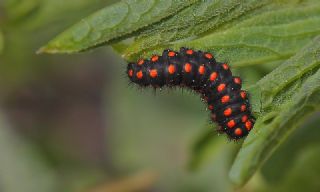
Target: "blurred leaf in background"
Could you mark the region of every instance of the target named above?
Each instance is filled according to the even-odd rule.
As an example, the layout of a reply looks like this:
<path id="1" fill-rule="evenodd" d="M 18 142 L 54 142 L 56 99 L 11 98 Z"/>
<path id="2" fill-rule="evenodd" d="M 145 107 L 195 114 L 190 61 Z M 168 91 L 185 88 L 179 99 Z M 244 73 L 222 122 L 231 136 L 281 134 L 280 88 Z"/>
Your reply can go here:
<path id="1" fill-rule="evenodd" d="M 299 128 L 284 142 L 270 159 L 266 161 L 265 165 L 262 169 L 262 174 L 265 176 L 266 180 L 269 184 L 269 190 L 276 191 L 317 191 L 320 187 L 318 182 L 317 182 L 320 176 L 318 173 L 320 167 L 317 163 L 319 160 L 318 154 L 319 146 L 319 113 L 316 113 L 309 118 L 309 121 L 299 126 Z M 304 185 L 295 185 L 298 181 Z M 297 189 L 293 189 L 294 186 Z"/>
<path id="2" fill-rule="evenodd" d="M 1 30 L 0 33 L 0 53 L 1 55 L 4 45 L 4 41 L 3 36 Z"/>
<path id="3" fill-rule="evenodd" d="M 11 136 L 4 135 L 3 146 L 12 146 L 5 151 L 5 147 L 1 148 L 1 153 L 5 154 L 2 166 L 4 171 L 0 171 L 0 191 L 10 192 L 23 191 L 73 191 L 82 190 L 101 180 L 105 182 L 110 164 L 108 160 L 105 139 L 105 128 L 111 123 L 104 115 L 102 108 L 104 102 L 102 96 L 107 84 L 105 80 L 107 75 L 103 63 L 110 61 L 105 50 L 93 55 L 86 54 L 72 57 L 37 56 L 35 52 L 40 45 L 48 38 L 64 28 L 70 25 L 78 19 L 102 6 L 112 3 L 112 1 L 96 1 L 78 0 L 74 1 L 48 0 L 6 0 L 0 2 L 0 20 L 1 36 L 6 43 L 0 56 L 0 85 L 1 89 L 0 96 L 1 109 L 8 125 Z M 9 163 L 7 159 L 19 159 L 22 163 L 13 161 Z M 29 150 L 20 150 L 21 146 L 26 146 Z M 15 140 L 19 140 L 19 144 L 15 145 Z"/>
<path id="4" fill-rule="evenodd" d="M 29 143 L 19 136 L 15 134 L 10 126 L 5 122 L 3 117 L 1 115 L 0 126 L 0 149 L 1 153 L 0 160 L 0 169 L 1 191 L 9 192 L 18 191 L 32 192 L 36 191 L 40 191 L 47 192 L 51 191 L 53 192 L 58 190 L 57 181 L 56 176 L 49 166 L 45 164 L 32 147 Z"/>
<path id="5" fill-rule="evenodd" d="M 22 82 L 26 79 L 31 79 L 36 74 L 38 75 L 42 73 L 42 68 L 47 69 L 48 67 L 41 64 L 47 62 L 53 57 L 36 57 L 35 52 L 39 46 L 48 38 L 74 22 L 79 18 L 95 10 L 102 5 L 105 5 L 112 2 L 99 0 L 93 2 L 85 0 L 73 0 L 69 1 L 55 0 L 57 1 L 49 0 L 6 0 L 0 3 L 3 11 L 1 18 L 1 26 L 6 43 L 6 48 L 1 58 L 1 62 L 10 64 L 1 65 L 1 76 L 3 80 L 1 82 L 2 87 L 9 89 Z M 10 83 L 10 87 L 6 86 Z"/>

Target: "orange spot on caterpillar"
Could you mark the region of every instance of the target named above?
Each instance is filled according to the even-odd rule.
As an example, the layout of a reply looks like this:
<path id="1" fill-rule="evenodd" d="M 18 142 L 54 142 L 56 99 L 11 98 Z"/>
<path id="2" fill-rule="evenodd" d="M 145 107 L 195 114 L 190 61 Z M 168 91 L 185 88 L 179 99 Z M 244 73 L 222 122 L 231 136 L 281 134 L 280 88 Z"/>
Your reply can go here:
<path id="1" fill-rule="evenodd" d="M 235 135 L 240 136 L 242 135 L 242 131 L 241 128 L 236 128 L 234 131 Z"/>
<path id="2" fill-rule="evenodd" d="M 136 77 L 139 79 L 142 79 L 143 77 L 143 73 L 140 69 L 140 71 L 136 73 Z"/>
<path id="3" fill-rule="evenodd" d="M 222 97 L 221 100 L 221 101 L 223 104 L 229 102 L 230 100 L 230 96 L 228 95 L 226 95 Z"/>
<path id="4" fill-rule="evenodd" d="M 149 72 L 150 77 L 155 78 L 158 76 L 158 73 L 156 69 L 151 69 Z"/>
<path id="5" fill-rule="evenodd" d="M 176 53 L 172 51 L 171 50 L 168 54 L 169 57 L 172 57 L 176 55 Z"/>
<path id="6" fill-rule="evenodd" d="M 202 75 L 205 73 L 205 66 L 203 65 L 201 65 L 198 70 L 199 74 Z"/>
<path id="7" fill-rule="evenodd" d="M 247 121 L 245 124 L 245 126 L 248 131 L 252 128 L 252 124 L 251 121 Z"/>
<path id="8" fill-rule="evenodd" d="M 246 105 L 241 105 L 241 109 L 240 109 L 243 113 L 246 109 Z"/>
<path id="9" fill-rule="evenodd" d="M 228 117 L 229 116 L 232 114 L 232 109 L 230 108 L 228 108 L 224 110 L 224 116 Z"/>
<path id="10" fill-rule="evenodd" d="M 173 74 L 175 73 L 176 69 L 176 67 L 172 64 L 171 63 L 168 67 L 168 73 L 172 75 Z"/>
<path id="11" fill-rule="evenodd" d="M 235 121 L 234 120 L 230 120 L 227 124 L 228 128 L 233 128 L 235 125 Z"/>
<path id="12" fill-rule="evenodd" d="M 218 92 L 220 92 L 224 90 L 226 86 L 226 84 L 219 84 L 217 88 Z"/>
<path id="13" fill-rule="evenodd" d="M 218 75 L 217 72 L 213 72 L 212 74 L 211 72 L 210 78 L 209 76 L 210 81 L 215 81 Z"/>
<path id="14" fill-rule="evenodd" d="M 160 56 L 155 55 L 151 57 L 151 61 L 154 62 L 158 61 L 159 57 Z"/>
<path id="15" fill-rule="evenodd" d="M 207 59 L 212 59 L 213 57 L 213 55 L 209 53 L 206 53 L 205 56 Z"/>
<path id="16" fill-rule="evenodd" d="M 190 49 L 185 52 L 189 55 L 192 55 L 193 54 L 193 50 Z"/>
<path id="17" fill-rule="evenodd" d="M 139 59 L 137 63 L 139 65 L 140 65 L 144 64 L 144 60 L 143 59 Z"/>
<path id="18" fill-rule="evenodd" d="M 133 70 L 131 68 L 128 72 L 129 77 L 132 77 L 133 75 Z"/>
<path id="19" fill-rule="evenodd" d="M 234 79 L 234 83 L 239 84 L 241 84 L 241 79 L 239 77 L 235 77 Z"/>
<path id="20" fill-rule="evenodd" d="M 244 100 L 246 97 L 246 93 L 243 91 L 242 92 L 241 90 L 240 95 Z"/>
<path id="21" fill-rule="evenodd" d="M 224 63 L 223 65 L 222 63 L 222 68 L 223 66 L 224 70 L 228 70 L 229 68 L 229 66 L 228 65 Z"/>
<path id="22" fill-rule="evenodd" d="M 192 69 L 192 65 L 190 63 L 186 63 L 184 67 L 185 72 L 189 73 L 189 71 L 190 73 Z"/>
<path id="23" fill-rule="evenodd" d="M 245 114 L 244 116 L 242 116 L 241 120 L 243 121 L 241 122 L 246 122 L 248 118 L 247 114 L 246 116 Z"/>

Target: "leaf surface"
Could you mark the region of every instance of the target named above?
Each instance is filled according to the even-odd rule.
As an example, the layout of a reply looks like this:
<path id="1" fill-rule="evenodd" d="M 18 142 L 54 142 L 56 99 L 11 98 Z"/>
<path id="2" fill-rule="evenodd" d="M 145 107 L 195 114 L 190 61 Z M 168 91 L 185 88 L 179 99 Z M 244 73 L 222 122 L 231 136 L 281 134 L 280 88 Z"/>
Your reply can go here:
<path id="1" fill-rule="evenodd" d="M 186 46 L 196 49 L 206 50 L 214 53 L 218 60 L 227 61 L 233 66 L 245 66 L 270 62 L 288 59 L 320 33 L 320 2 L 318 5 L 292 6 L 291 7 L 277 10 L 270 10 L 250 18 L 232 27 L 222 31 L 218 31 L 193 40 L 177 42 L 160 46 L 155 49 L 141 51 L 144 46 L 137 45 L 135 41 L 127 50 L 122 53 L 129 60 L 134 60 L 140 57 L 148 57 L 155 53 L 161 53 L 163 49 L 170 47 L 176 49 L 182 46 Z M 153 42 L 158 42 L 155 38 Z M 153 36 L 148 37 L 152 38 Z"/>
<path id="2" fill-rule="evenodd" d="M 244 142 L 241 149 L 236 158 L 230 172 L 230 177 L 235 184 L 242 185 L 246 183 L 257 169 L 262 165 L 279 145 L 284 141 L 289 134 L 308 115 L 318 110 L 320 106 L 320 52 L 320 35 L 308 45 L 289 60 L 284 63 L 258 82 L 251 90 L 252 95 L 256 98 L 261 98 L 252 100 L 254 109 L 261 112 L 260 117 L 257 121 L 254 128 Z"/>
<path id="3" fill-rule="evenodd" d="M 197 0 L 188 0 L 184 1 L 174 0 L 168 0 L 164 1 L 160 0 L 124 0 L 104 8 L 83 19 L 78 23 L 59 35 L 45 46 L 40 49 L 39 52 L 58 53 L 69 53 L 82 51 L 102 44 L 114 39 L 122 37 L 138 30 L 153 23 L 157 22 L 171 15 L 196 1 Z"/>

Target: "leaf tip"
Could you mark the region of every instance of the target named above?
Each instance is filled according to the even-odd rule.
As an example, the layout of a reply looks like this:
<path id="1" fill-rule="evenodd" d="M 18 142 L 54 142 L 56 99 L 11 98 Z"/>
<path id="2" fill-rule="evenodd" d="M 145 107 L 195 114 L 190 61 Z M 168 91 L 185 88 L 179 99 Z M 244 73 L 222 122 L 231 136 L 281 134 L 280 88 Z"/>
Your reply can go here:
<path id="1" fill-rule="evenodd" d="M 39 54 L 37 55 L 41 54 L 46 53 L 46 51 L 45 47 L 43 47 L 39 48 L 36 52 L 36 54 Z"/>
<path id="2" fill-rule="evenodd" d="M 240 176 L 239 178 L 239 173 L 233 170 L 235 169 L 231 168 L 231 170 L 229 172 L 228 176 L 231 182 L 237 187 L 238 187 L 242 186 L 242 182 L 239 180 Z"/>
<path id="3" fill-rule="evenodd" d="M 41 47 L 36 51 L 36 54 L 45 54 L 43 53 L 51 54 L 55 54 L 72 53 L 77 52 L 77 51 L 70 49 L 62 48 L 58 46 L 53 46 L 49 44 L 46 45 Z"/>
<path id="4" fill-rule="evenodd" d="M 36 54 L 40 54 L 47 53 L 49 54 L 62 53 L 65 51 L 63 50 L 62 50 L 57 46 L 53 46 L 53 45 L 49 43 L 39 48 L 36 52 Z"/>

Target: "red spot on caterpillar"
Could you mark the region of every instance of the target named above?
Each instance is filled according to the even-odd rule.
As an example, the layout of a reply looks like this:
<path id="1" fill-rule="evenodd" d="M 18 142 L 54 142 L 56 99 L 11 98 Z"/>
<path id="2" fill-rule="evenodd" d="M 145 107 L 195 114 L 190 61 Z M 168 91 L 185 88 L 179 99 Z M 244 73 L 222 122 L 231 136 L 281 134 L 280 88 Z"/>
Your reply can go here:
<path id="1" fill-rule="evenodd" d="M 228 108 L 224 110 L 224 116 L 228 117 L 229 116 L 232 114 L 232 109 L 230 108 Z"/>
<path id="2" fill-rule="evenodd" d="M 203 65 L 201 65 L 198 70 L 199 74 L 202 75 L 205 73 L 205 66 Z"/>
<path id="3" fill-rule="evenodd" d="M 136 77 L 139 79 L 142 79 L 143 77 L 143 73 L 140 69 L 140 71 L 136 73 Z"/>
<path id="4" fill-rule="evenodd" d="M 208 108 L 209 110 L 213 110 L 214 108 L 214 106 L 213 105 L 209 105 Z"/>
<path id="5" fill-rule="evenodd" d="M 156 69 L 152 69 L 149 71 L 150 77 L 155 78 L 158 76 L 158 73 Z"/>
<path id="6" fill-rule="evenodd" d="M 248 131 L 251 130 L 252 126 L 252 125 L 251 121 L 247 121 L 245 124 L 245 126 Z"/>
<path id="7" fill-rule="evenodd" d="M 185 72 L 190 73 L 192 69 L 192 65 L 190 63 L 186 63 L 184 67 Z"/>
<path id="8" fill-rule="evenodd" d="M 205 56 L 207 59 L 212 59 L 213 57 L 213 55 L 209 53 L 206 53 Z"/>
<path id="9" fill-rule="evenodd" d="M 192 55 L 193 54 L 193 50 L 190 49 L 185 52 L 189 55 Z"/>
<path id="10" fill-rule="evenodd" d="M 237 128 L 234 130 L 234 134 L 238 136 L 242 136 L 242 132 L 241 128 Z"/>
<path id="11" fill-rule="evenodd" d="M 241 79 L 239 77 L 235 77 L 234 79 L 234 83 L 239 84 L 241 84 Z"/>
<path id="12" fill-rule="evenodd" d="M 242 92 L 241 90 L 240 95 L 244 100 L 246 97 L 246 93 L 243 91 Z"/>
<path id="13" fill-rule="evenodd" d="M 154 62 L 158 61 L 159 57 L 157 55 L 153 55 L 155 56 L 152 56 L 151 61 Z"/>
<path id="14" fill-rule="evenodd" d="M 249 116 L 245 115 L 243 116 L 242 117 L 242 122 L 246 122 L 248 118 L 248 117 Z"/>
<path id="15" fill-rule="evenodd" d="M 224 70 L 228 70 L 229 68 L 229 66 L 228 65 L 224 63 L 223 65 L 222 63 L 222 68 L 223 66 Z"/>
<path id="16" fill-rule="evenodd" d="M 240 109 L 243 113 L 246 109 L 246 105 L 242 104 L 244 105 L 241 105 L 241 109 Z"/>
<path id="17" fill-rule="evenodd" d="M 226 85 L 227 84 L 219 84 L 217 88 L 218 92 L 221 92 L 225 89 Z"/>
<path id="18" fill-rule="evenodd" d="M 169 58 L 170 57 L 173 57 L 177 54 L 175 52 L 171 51 L 168 53 Z"/>
<path id="19" fill-rule="evenodd" d="M 212 74 L 211 72 L 210 78 L 209 78 L 211 82 L 215 81 L 218 75 L 217 72 L 213 72 Z"/>
<path id="20" fill-rule="evenodd" d="M 133 70 L 131 68 L 128 72 L 129 77 L 132 77 L 133 75 Z"/>
<path id="21" fill-rule="evenodd" d="M 230 100 L 230 96 L 228 95 L 226 95 L 221 98 L 221 103 L 224 103 L 222 104 L 229 102 Z"/>
<path id="22" fill-rule="evenodd" d="M 228 128 L 233 128 L 235 125 L 235 121 L 234 120 L 230 120 L 227 124 Z"/>
<path id="23" fill-rule="evenodd" d="M 172 64 L 171 63 L 168 67 L 168 73 L 172 75 L 173 74 L 175 73 L 176 69 L 176 67 Z"/>
<path id="24" fill-rule="evenodd" d="M 144 60 L 143 59 L 139 59 L 137 63 L 139 64 L 137 65 L 143 65 L 144 64 Z"/>

